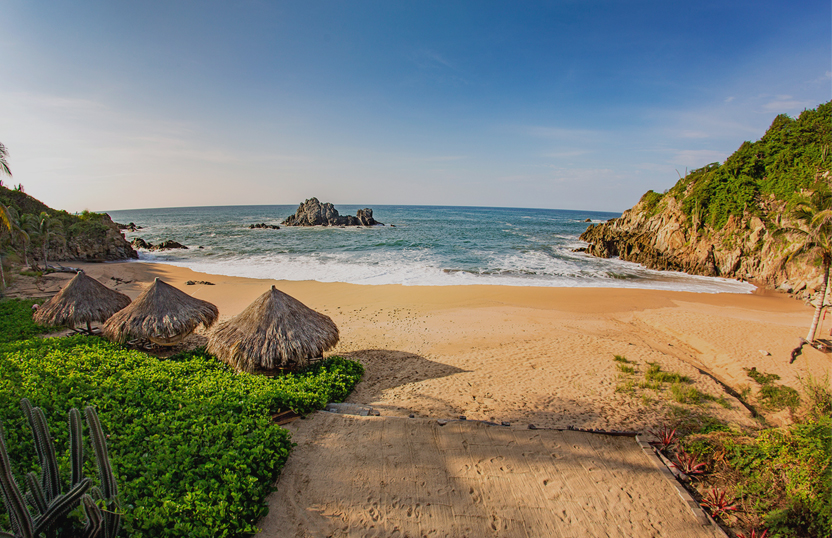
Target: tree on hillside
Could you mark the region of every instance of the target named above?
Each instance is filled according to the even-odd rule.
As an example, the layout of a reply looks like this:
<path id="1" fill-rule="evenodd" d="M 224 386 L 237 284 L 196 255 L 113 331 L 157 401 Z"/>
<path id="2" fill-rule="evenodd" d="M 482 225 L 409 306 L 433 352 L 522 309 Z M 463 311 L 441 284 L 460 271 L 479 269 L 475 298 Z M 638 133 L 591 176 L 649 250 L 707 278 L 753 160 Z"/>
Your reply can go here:
<path id="1" fill-rule="evenodd" d="M 824 276 L 822 291 L 816 305 L 815 313 L 806 340 L 810 344 L 814 343 L 815 335 L 822 311 L 829 292 L 830 276 L 830 265 L 832 265 L 832 189 L 827 182 L 819 182 L 815 190 L 809 195 L 799 195 L 792 204 L 790 210 L 790 216 L 797 223 L 797 227 L 784 229 L 782 233 L 789 234 L 795 241 L 789 254 L 786 259 L 790 260 L 799 253 L 809 253 L 822 263 Z"/>
<path id="2" fill-rule="evenodd" d="M 48 250 L 51 238 L 57 238 L 65 242 L 65 237 L 61 233 L 63 229 L 62 222 L 57 218 L 52 216 L 45 212 L 41 212 L 37 217 L 34 227 L 35 234 L 40 243 L 43 257 L 43 268 L 45 271 L 48 267 Z"/>

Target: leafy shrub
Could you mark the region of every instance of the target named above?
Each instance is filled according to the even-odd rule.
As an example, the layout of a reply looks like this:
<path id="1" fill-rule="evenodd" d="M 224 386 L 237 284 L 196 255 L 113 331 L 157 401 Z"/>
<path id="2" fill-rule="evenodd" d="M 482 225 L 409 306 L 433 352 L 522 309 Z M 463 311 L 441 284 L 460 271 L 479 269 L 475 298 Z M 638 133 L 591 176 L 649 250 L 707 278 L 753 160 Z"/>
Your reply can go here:
<path id="1" fill-rule="evenodd" d="M 640 202 L 644 204 L 643 209 L 649 216 L 655 213 L 658 207 L 658 203 L 660 202 L 664 195 L 660 193 L 654 192 L 653 190 L 649 190 L 641 197 Z"/>
<path id="2" fill-rule="evenodd" d="M 725 432 L 683 441 L 685 446 L 701 449 L 701 454 L 708 456 L 716 476 L 722 476 L 736 498 L 742 501 L 748 516 L 754 520 L 762 520 L 773 536 L 801 538 L 832 538 L 832 503 L 828 502 L 832 495 L 832 418 L 826 416 L 785 427 L 764 430 L 754 438 Z"/>
<path id="3" fill-rule="evenodd" d="M 661 370 L 661 367 L 658 363 L 650 362 L 647 372 L 645 374 L 645 379 L 650 382 L 663 383 L 690 383 L 691 381 L 689 377 L 673 372 L 665 372 Z"/>
<path id="4" fill-rule="evenodd" d="M 36 324 L 32 318 L 32 305 L 40 301 L 33 300 L 8 299 L 0 301 L 0 343 L 6 343 L 24 339 L 41 334 L 53 332 L 54 329 Z"/>
<path id="5" fill-rule="evenodd" d="M 776 410 L 787 408 L 796 409 L 800 404 L 800 395 L 796 390 L 790 387 L 782 385 L 766 385 L 760 388 L 759 394 L 764 406 L 769 409 Z"/>
<path id="6" fill-rule="evenodd" d="M 235 373 L 205 352 L 189 352 L 164 361 L 96 338 L 74 337 L 55 339 L 36 339 L 0 345 L 0 415 L 19 474 L 35 469 L 34 448 L 16 404 L 24 396 L 47 413 L 50 422 L 66 420 L 69 408 L 88 404 L 97 407 L 103 427 L 109 434 L 110 457 L 122 492 L 123 535 L 132 537 L 183 536 L 206 537 L 247 535 L 256 531 L 254 524 L 265 512 L 264 500 L 288 456 L 291 445 L 288 432 L 271 422 L 272 413 L 289 409 L 304 414 L 346 397 L 364 371 L 359 363 L 333 357 L 299 373 L 272 378 Z M 68 443 L 64 430 L 54 432 L 56 446 L 62 454 Z M 68 469 L 68 462 L 62 460 L 63 473 Z"/>

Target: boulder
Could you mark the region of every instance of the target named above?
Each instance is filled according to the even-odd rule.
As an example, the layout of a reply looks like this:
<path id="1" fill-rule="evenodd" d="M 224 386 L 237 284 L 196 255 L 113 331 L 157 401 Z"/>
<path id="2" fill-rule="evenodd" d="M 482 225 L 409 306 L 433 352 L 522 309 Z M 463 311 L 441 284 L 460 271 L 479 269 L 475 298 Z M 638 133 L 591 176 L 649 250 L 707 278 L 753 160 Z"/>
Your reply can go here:
<path id="1" fill-rule="evenodd" d="M 251 224 L 248 229 L 272 229 L 276 230 L 280 229 L 280 227 L 276 225 L 271 225 L 263 223 L 260 223 L 256 224 Z"/>
<path id="2" fill-rule="evenodd" d="M 166 240 L 156 245 L 152 245 L 148 250 L 159 251 L 163 250 L 180 249 L 188 249 L 188 247 L 181 244 L 173 240 Z"/>
<path id="3" fill-rule="evenodd" d="M 150 249 L 153 245 L 140 238 L 135 238 L 130 242 L 131 246 L 135 249 Z"/>

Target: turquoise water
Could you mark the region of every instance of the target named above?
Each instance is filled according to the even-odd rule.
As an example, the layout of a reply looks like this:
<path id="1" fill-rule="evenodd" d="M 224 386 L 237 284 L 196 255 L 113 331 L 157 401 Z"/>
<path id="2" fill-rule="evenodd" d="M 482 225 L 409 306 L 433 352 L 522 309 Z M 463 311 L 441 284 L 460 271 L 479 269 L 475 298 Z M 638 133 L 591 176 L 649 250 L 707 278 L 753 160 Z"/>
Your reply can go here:
<path id="1" fill-rule="evenodd" d="M 133 223 L 144 228 L 125 235 L 130 240 L 138 236 L 154 244 L 170 238 L 186 245 L 190 249 L 153 253 L 140 250 L 140 260 L 167 263 L 213 274 L 258 278 L 366 284 L 441 285 L 478 284 L 533 286 L 646 288 L 706 292 L 750 292 L 754 287 L 734 281 L 647 270 L 637 264 L 591 257 L 571 250 L 584 244 L 577 237 L 587 228 L 586 218 L 597 224 L 620 215 L 615 213 L 583 211 L 501 208 L 413 206 L 373 206 L 374 217 L 387 226 L 363 227 L 283 227 L 279 230 L 247 228 L 252 223 L 278 224 L 298 208 L 294 206 L 235 206 L 150 209 L 108 212 L 117 223 Z M 353 214 L 363 206 L 337 205 L 340 214 Z"/>

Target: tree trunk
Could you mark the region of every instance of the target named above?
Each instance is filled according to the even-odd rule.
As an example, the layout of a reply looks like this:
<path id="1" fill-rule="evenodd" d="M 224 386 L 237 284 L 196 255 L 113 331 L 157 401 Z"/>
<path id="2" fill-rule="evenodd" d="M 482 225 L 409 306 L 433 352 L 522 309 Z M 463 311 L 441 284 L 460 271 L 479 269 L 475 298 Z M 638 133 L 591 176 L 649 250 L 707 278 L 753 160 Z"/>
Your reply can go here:
<path id="1" fill-rule="evenodd" d="M 5 288 L 7 287 L 6 284 L 4 272 L 3 267 L 2 255 L 0 255 L 0 279 L 2 282 L 2 287 Z"/>
<path id="2" fill-rule="evenodd" d="M 808 335 L 806 339 L 810 344 L 814 342 L 815 333 L 817 328 L 829 289 L 829 282 L 830 264 L 829 260 L 824 260 L 824 285 L 823 290 L 815 311 L 812 323 L 810 327 Z"/>

